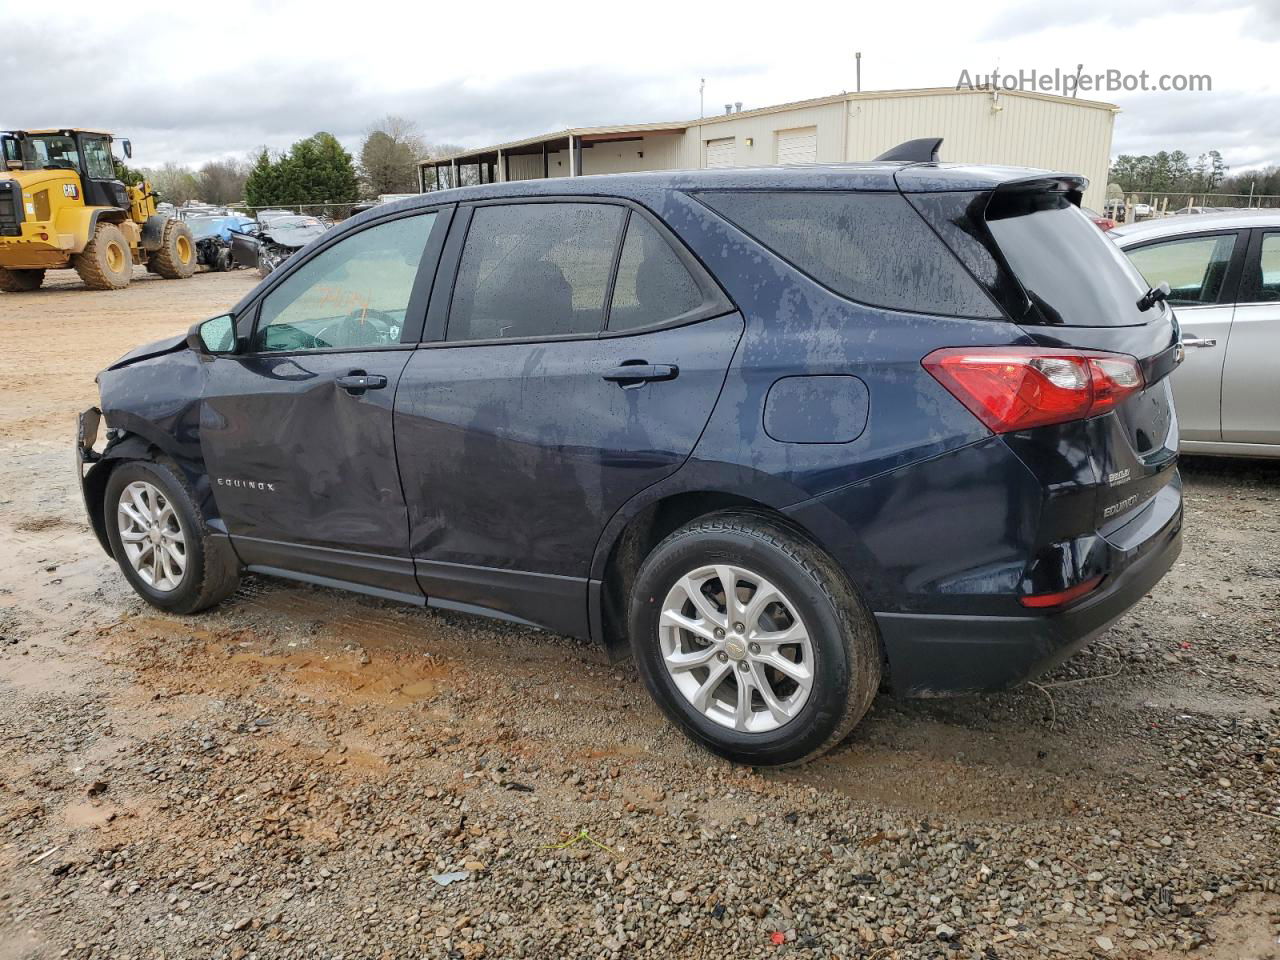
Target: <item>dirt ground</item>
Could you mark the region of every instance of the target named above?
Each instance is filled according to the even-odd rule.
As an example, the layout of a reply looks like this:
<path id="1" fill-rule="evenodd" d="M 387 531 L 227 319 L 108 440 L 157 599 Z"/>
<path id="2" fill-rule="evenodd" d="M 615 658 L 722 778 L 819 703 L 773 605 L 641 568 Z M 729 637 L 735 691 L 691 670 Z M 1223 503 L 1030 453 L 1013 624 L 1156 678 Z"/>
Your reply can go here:
<path id="1" fill-rule="evenodd" d="M 192 619 L 163 615 L 138 601 L 87 528 L 73 467 L 74 414 L 95 402 L 94 373 L 127 350 L 226 309 L 257 281 L 245 271 L 166 282 L 142 274 L 125 292 L 87 292 L 71 273 L 54 274 L 41 292 L 0 298 L 0 824 L 0 960 L 54 957 L 877 957 L 1280 957 L 1280 463 L 1186 460 L 1186 547 L 1174 571 L 1102 640 L 1037 685 L 986 698 L 905 703 L 883 696 L 843 747 L 802 769 L 763 773 L 729 766 L 688 745 L 651 706 L 630 663 L 608 664 L 598 651 L 562 637 L 266 579 L 247 579 L 233 600 Z"/>

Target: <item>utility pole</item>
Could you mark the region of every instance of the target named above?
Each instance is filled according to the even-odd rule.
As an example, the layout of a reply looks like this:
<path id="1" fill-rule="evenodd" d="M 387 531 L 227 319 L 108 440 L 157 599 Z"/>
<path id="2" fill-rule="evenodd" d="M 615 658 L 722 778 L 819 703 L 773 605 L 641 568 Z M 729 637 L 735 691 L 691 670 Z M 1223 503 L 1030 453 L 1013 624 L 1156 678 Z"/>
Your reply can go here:
<path id="1" fill-rule="evenodd" d="M 861 93 L 861 52 L 857 51 L 855 54 L 856 68 L 856 92 Z"/>
<path id="2" fill-rule="evenodd" d="M 700 119 L 705 118 L 705 78 L 700 78 Z"/>

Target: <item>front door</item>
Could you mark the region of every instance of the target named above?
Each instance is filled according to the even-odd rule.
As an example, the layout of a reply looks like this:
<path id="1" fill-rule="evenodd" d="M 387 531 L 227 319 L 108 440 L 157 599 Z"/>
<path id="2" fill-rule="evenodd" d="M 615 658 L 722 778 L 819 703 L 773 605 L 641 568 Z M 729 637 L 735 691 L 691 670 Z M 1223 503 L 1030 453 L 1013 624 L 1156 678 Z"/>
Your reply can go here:
<path id="1" fill-rule="evenodd" d="M 421 599 L 409 557 L 406 512 L 396 465 L 391 419 L 395 390 L 416 342 L 435 264 L 433 232 L 445 226 L 434 211 L 369 225 L 306 257 L 262 298 L 248 351 L 212 361 L 201 417 L 201 442 L 217 506 L 241 559 L 248 565 L 369 587 L 391 595 Z"/>
<path id="2" fill-rule="evenodd" d="M 1232 302 L 1235 284 L 1230 265 L 1241 257 L 1246 240 L 1235 231 L 1159 240 L 1124 251 L 1152 287 L 1166 281 L 1171 287 L 1169 300 L 1179 321 L 1186 359 L 1171 378 L 1181 438 L 1192 441 L 1218 441 L 1222 439 L 1222 373 L 1235 309 Z"/>
<path id="3" fill-rule="evenodd" d="M 593 550 L 608 519 L 634 494 L 678 469 L 689 455 L 710 415 L 743 327 L 741 318 L 675 242 L 641 212 L 608 203 L 560 202 L 478 206 L 473 214 L 459 263 L 444 339 L 414 353 L 402 379 L 396 410 L 397 447 L 410 515 L 411 548 L 427 596 L 482 607 L 567 633 L 585 634 L 587 577 Z"/>
<path id="4" fill-rule="evenodd" d="M 1226 352 L 1222 392 L 1223 441 L 1280 445 L 1280 332 L 1280 232 L 1257 230 L 1252 240 Z"/>

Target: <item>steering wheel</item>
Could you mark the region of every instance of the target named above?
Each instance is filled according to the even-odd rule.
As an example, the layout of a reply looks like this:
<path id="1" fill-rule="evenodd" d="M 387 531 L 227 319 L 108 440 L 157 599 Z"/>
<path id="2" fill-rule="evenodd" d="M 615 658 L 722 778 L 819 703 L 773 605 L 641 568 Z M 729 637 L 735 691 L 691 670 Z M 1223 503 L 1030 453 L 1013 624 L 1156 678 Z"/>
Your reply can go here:
<path id="1" fill-rule="evenodd" d="M 347 316 L 327 326 L 316 334 L 316 340 L 327 346 L 362 346 L 381 345 L 393 342 L 399 335 L 399 325 L 393 317 L 382 311 L 370 308 L 354 310 Z"/>

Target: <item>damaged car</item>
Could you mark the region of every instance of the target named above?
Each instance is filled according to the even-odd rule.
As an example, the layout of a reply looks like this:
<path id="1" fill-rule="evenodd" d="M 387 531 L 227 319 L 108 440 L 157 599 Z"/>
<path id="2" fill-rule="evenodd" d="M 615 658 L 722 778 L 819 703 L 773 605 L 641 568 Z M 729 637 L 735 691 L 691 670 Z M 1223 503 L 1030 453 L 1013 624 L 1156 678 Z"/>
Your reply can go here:
<path id="1" fill-rule="evenodd" d="M 210 270 L 221 272 L 234 269 L 237 265 L 232 256 L 232 231 L 242 230 L 254 222 L 250 218 L 236 215 L 190 217 L 186 222 L 192 233 L 197 252 L 197 262 Z"/>
<path id="2" fill-rule="evenodd" d="M 237 230 L 232 230 L 231 243 L 231 257 L 236 265 L 257 269 L 262 277 L 267 276 L 306 245 L 324 235 L 333 225 L 316 217 L 292 214 L 287 214 L 248 224 Z"/>
<path id="3" fill-rule="evenodd" d="M 1079 208 L 1087 180 L 1075 174 L 936 162 L 937 141 L 917 141 L 871 163 L 633 174 L 499 183 L 433 192 L 351 218 L 281 265 L 228 312 L 126 356 L 99 375 L 100 406 L 82 414 L 77 444 L 85 503 L 97 539 L 141 598 L 169 613 L 190 614 L 231 598 L 242 574 L 265 575 L 513 622 L 595 642 L 636 662 L 641 679 L 668 717 L 696 743 L 742 764 L 794 764 L 829 750 L 859 722 L 882 685 L 902 695 L 935 696 L 1002 688 L 1038 675 L 1107 629 L 1155 587 L 1180 553 L 1183 511 L 1170 377 L 1183 355 L 1172 309 Z"/>

